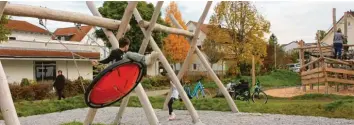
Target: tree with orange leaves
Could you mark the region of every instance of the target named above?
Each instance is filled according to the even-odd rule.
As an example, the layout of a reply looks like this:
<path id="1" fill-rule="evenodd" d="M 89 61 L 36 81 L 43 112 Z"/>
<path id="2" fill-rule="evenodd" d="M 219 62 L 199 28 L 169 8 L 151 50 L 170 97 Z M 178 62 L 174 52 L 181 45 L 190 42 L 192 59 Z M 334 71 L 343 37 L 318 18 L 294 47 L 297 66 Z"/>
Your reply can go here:
<path id="1" fill-rule="evenodd" d="M 188 52 L 189 46 L 189 44 L 185 37 L 181 35 L 171 34 L 169 34 L 163 41 L 163 51 L 169 61 L 176 64 L 176 63 L 183 62 Z M 176 26 L 174 26 L 170 18 L 169 19 L 169 14 L 172 14 L 179 23 L 184 29 L 187 29 L 187 26 L 186 26 L 184 21 L 183 20 L 180 12 L 178 9 L 177 3 L 172 1 L 169 5 L 165 10 L 165 22 L 172 26 L 176 28 Z"/>

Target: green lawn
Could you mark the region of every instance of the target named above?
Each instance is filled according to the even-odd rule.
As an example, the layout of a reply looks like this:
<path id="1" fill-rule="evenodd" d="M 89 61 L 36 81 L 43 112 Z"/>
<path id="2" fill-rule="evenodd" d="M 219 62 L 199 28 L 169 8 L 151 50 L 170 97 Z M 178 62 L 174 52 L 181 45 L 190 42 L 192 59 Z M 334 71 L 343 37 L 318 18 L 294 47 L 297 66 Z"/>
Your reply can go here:
<path id="1" fill-rule="evenodd" d="M 261 82 L 261 86 L 265 89 L 281 87 L 287 87 L 301 85 L 301 83 L 300 78 L 298 74 L 294 72 L 286 70 L 278 70 L 269 73 L 265 75 L 259 76 L 256 75 L 256 79 L 257 79 Z M 243 79 L 248 80 L 251 84 L 251 77 L 249 76 L 243 76 L 240 78 L 231 78 L 233 77 L 227 78 L 222 79 L 220 80 L 224 83 L 222 84 L 226 84 L 233 80 L 234 82 L 236 79 L 237 83 L 240 79 Z M 202 82 L 206 89 L 207 88 L 217 88 L 217 86 L 214 81 L 210 80 L 203 80 Z M 193 86 L 195 85 L 194 83 Z"/>
<path id="2" fill-rule="evenodd" d="M 257 112 L 261 113 L 282 114 L 294 115 L 315 116 L 320 116 L 338 118 L 343 118 L 354 119 L 354 98 L 347 96 L 325 95 L 310 94 L 310 95 L 301 96 L 289 99 L 285 98 L 270 98 L 267 104 L 257 104 L 239 101 L 236 101 L 236 103 L 241 112 Z M 83 108 L 87 107 L 84 103 L 82 96 L 77 96 L 72 98 L 68 98 L 60 101 L 56 100 L 30 101 L 26 101 L 16 102 L 15 104 L 18 116 L 26 116 L 49 113 L 79 108 Z M 210 98 L 208 99 L 192 99 L 192 103 L 197 110 L 204 110 L 227 111 L 231 111 L 225 99 L 221 98 Z M 164 101 L 164 97 L 149 97 L 152 104 L 155 109 L 161 109 Z M 131 100 L 128 105 L 130 107 L 142 107 L 137 97 L 131 97 Z M 182 102 L 176 101 L 174 108 L 182 110 L 186 110 Z M 119 106 L 118 102 L 115 106 Z"/>

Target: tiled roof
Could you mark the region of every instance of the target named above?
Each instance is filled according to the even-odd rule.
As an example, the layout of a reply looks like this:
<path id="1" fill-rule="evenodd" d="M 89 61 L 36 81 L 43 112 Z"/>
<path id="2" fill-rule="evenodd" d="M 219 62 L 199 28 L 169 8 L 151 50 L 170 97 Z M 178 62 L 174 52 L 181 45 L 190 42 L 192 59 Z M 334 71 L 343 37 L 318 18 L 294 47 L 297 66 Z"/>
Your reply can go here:
<path id="1" fill-rule="evenodd" d="M 13 20 L 8 20 L 8 23 L 4 26 L 7 28 L 11 30 L 23 31 L 30 32 L 43 33 L 47 34 L 49 32 L 47 31 L 46 30 L 32 24 L 25 21 Z"/>
<path id="2" fill-rule="evenodd" d="M 55 51 L 37 50 L 31 50 L 9 49 L 5 49 L 1 48 L 0 51 L 0 57 L 4 57 L 21 58 L 72 58 L 72 54 L 70 52 L 64 51 Z M 77 54 L 84 57 L 92 59 L 99 59 L 100 57 L 100 53 L 96 52 L 74 52 Z M 75 58 L 80 58 L 76 56 Z"/>
<path id="3" fill-rule="evenodd" d="M 201 31 L 205 33 L 206 34 L 207 34 L 209 30 L 209 26 L 211 25 L 207 24 L 202 24 L 200 27 Z M 197 26 L 198 22 L 190 21 L 192 23 L 196 26 Z"/>
<path id="4" fill-rule="evenodd" d="M 92 28 L 92 26 L 82 26 L 80 27 L 81 31 L 75 27 L 61 28 L 56 29 L 56 32 L 55 30 L 54 35 L 59 36 L 64 36 L 73 35 L 69 41 L 75 41 L 80 42 Z M 53 37 L 52 39 L 54 39 Z"/>

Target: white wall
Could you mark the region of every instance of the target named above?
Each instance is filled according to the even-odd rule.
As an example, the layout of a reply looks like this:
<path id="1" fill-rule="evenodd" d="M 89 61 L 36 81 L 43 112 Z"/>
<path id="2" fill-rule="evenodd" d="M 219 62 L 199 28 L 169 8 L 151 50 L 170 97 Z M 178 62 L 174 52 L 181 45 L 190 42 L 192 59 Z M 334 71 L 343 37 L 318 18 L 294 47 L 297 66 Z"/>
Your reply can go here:
<path id="1" fill-rule="evenodd" d="M 353 46 L 354 42 L 354 29 L 353 31 L 354 23 L 354 17 L 350 16 L 347 19 L 348 24 L 347 29 L 348 40 L 348 44 L 352 44 Z M 333 28 L 325 37 L 322 41 L 323 42 L 329 45 L 332 45 L 333 43 Z M 336 26 L 341 29 L 341 30 L 344 35 L 344 21 L 343 19 L 338 22 Z"/>
<path id="2" fill-rule="evenodd" d="M 37 33 L 32 32 L 18 31 L 14 31 L 14 30 L 10 33 L 12 34 L 8 37 L 16 37 L 16 40 L 21 40 L 32 41 L 36 40 L 34 41 L 46 41 L 50 40 L 51 36 L 52 35 L 47 34 Z"/>
<path id="3" fill-rule="evenodd" d="M 74 63 L 74 61 L 56 61 L 56 66 L 57 64 L 56 71 L 61 70 L 63 71 L 63 75 L 67 78 L 73 80 L 78 78 L 79 76 L 77 69 Z M 93 69 L 92 64 L 88 61 L 76 61 L 80 72 L 80 75 L 85 79 L 92 79 L 93 77 Z"/>
<path id="4" fill-rule="evenodd" d="M 28 78 L 26 79 L 34 80 L 35 79 L 34 72 L 34 65 L 33 61 L 17 60 L 1 60 L 2 64 L 9 83 L 11 83 L 15 82 L 20 83 L 23 78 Z M 62 70 L 65 77 L 72 80 L 78 78 L 79 76 L 73 61 L 68 61 L 68 63 L 65 62 L 67 61 L 56 61 L 56 73 L 58 70 Z M 89 79 L 92 80 L 93 76 L 93 72 L 92 65 L 89 61 L 77 61 L 77 62 L 81 76 L 85 79 Z"/>
<path id="5" fill-rule="evenodd" d="M 13 60 L 3 60 L 1 61 L 6 75 L 7 77 L 8 82 L 11 83 L 15 82 L 20 83 L 22 79 L 22 78 L 26 78 L 32 80 L 34 79 L 34 68 L 33 61 Z"/>
<path id="6" fill-rule="evenodd" d="M 157 61 L 156 60 L 155 64 L 151 65 L 152 66 L 147 67 L 147 75 L 150 76 L 155 76 L 159 75 L 159 62 Z"/>
<path id="7" fill-rule="evenodd" d="M 199 37 L 197 41 L 197 47 L 199 45 L 203 45 L 204 39 L 206 38 L 206 34 L 205 33 L 201 31 L 199 35 Z M 193 23 L 189 23 L 189 25 L 187 25 L 187 29 L 189 30 L 193 30 L 193 34 L 195 32 L 196 28 L 196 27 Z"/>

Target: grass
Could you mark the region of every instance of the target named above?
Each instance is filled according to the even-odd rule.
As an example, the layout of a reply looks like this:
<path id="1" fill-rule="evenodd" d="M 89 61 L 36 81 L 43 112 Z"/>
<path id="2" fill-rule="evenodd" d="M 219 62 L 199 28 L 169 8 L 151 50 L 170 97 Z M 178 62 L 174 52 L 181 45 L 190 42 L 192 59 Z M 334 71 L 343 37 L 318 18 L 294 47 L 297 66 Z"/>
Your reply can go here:
<path id="1" fill-rule="evenodd" d="M 298 74 L 294 72 L 286 70 L 278 70 L 274 71 L 262 76 L 256 76 L 256 80 L 257 79 L 261 82 L 261 86 L 264 88 L 270 88 L 285 87 L 301 85 L 300 78 Z M 240 78 L 226 78 L 222 79 L 222 82 L 225 84 L 229 83 L 231 81 L 239 81 L 240 79 L 244 79 L 249 81 L 250 83 L 251 81 L 251 77 L 249 76 L 243 76 Z M 205 88 L 217 88 L 217 86 L 214 81 L 210 80 L 203 80 L 202 82 Z"/>
<path id="2" fill-rule="evenodd" d="M 354 99 L 350 99 L 350 97 L 345 96 L 331 95 L 311 94 L 309 95 L 299 96 L 292 98 L 270 98 L 267 104 L 257 104 L 240 101 L 236 101 L 237 106 L 241 112 L 256 112 L 260 113 L 283 114 L 292 115 L 315 116 L 319 116 L 335 118 L 343 118 L 354 119 Z M 60 101 L 56 100 L 28 101 L 15 102 L 16 109 L 19 117 L 26 116 L 50 113 L 54 112 L 58 112 L 67 110 L 79 108 L 83 108 L 87 107 L 84 103 L 82 96 L 77 96 L 72 98 L 68 98 Z M 191 100 L 194 106 L 197 110 L 231 111 L 225 99 L 221 98 L 210 98 L 208 99 L 193 99 Z M 161 109 L 164 101 L 164 97 L 149 97 L 150 101 L 155 109 Z M 131 97 L 131 100 L 128 105 L 130 107 L 142 107 L 137 97 Z M 175 109 L 186 110 L 186 109 L 183 103 L 184 102 L 176 101 L 177 102 L 173 105 Z M 74 125 L 80 123 L 71 123 L 67 125 Z M 115 106 L 119 106 L 119 102 L 113 105 Z"/>

